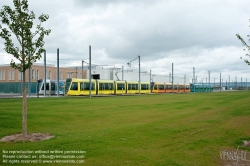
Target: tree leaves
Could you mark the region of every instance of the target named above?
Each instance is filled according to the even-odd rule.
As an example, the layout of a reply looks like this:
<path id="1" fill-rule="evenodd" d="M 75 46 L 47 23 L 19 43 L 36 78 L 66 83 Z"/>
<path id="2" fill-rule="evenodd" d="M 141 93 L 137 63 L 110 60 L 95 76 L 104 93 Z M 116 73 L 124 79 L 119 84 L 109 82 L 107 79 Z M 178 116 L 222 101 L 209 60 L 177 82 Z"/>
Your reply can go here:
<path id="1" fill-rule="evenodd" d="M 51 31 L 50 29 L 46 29 L 41 26 L 41 24 L 49 19 L 49 15 L 43 14 L 37 18 L 40 22 L 36 27 L 35 31 L 32 33 L 34 18 L 35 20 L 35 15 L 33 11 L 28 11 L 28 0 L 13 0 L 14 5 L 15 9 L 11 9 L 9 6 L 3 6 L 0 13 L 1 22 L 7 26 L 6 28 L 0 28 L 0 37 L 5 40 L 5 46 L 4 50 L 8 53 L 13 55 L 15 59 L 17 59 L 21 62 L 21 66 L 16 64 L 13 59 L 10 64 L 14 68 L 24 72 L 26 70 L 31 67 L 33 63 L 34 63 L 41 58 L 41 55 L 44 51 L 44 37 L 49 35 Z M 16 38 L 20 46 L 15 46 L 13 40 L 12 34 Z"/>
<path id="2" fill-rule="evenodd" d="M 237 38 L 240 40 L 244 47 L 245 45 L 246 49 L 242 49 L 247 52 L 246 55 L 247 56 L 249 56 L 250 58 L 250 53 L 249 55 L 250 51 L 250 47 L 239 34 L 236 34 Z M 250 64 L 250 63 L 248 59 L 244 59 L 244 62 L 248 64 L 249 66 Z M 250 35 L 247 35 L 248 39 L 249 37 L 248 41 L 250 42 Z M 249 20 L 250 22 L 250 19 Z M 241 58 L 242 60 L 242 57 Z"/>

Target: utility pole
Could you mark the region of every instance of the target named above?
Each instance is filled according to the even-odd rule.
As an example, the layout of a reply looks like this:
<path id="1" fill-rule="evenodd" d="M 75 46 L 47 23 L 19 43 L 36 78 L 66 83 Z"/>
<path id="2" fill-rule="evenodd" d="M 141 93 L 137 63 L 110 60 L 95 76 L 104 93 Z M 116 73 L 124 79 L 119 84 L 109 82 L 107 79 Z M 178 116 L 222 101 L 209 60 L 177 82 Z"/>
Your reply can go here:
<path id="1" fill-rule="evenodd" d="M 83 67 L 84 63 L 84 62 L 83 60 L 82 63 L 82 80 L 84 75 L 83 73 L 84 71 Z"/>
<path id="2" fill-rule="evenodd" d="M 89 96 L 91 99 L 91 89 L 92 91 L 91 82 L 91 45 L 89 45 Z"/>
<path id="3" fill-rule="evenodd" d="M 139 90 L 139 95 L 140 93 L 141 86 L 140 75 L 140 56 L 138 54 L 139 62 L 139 88 L 138 86 Z"/>
<path id="4" fill-rule="evenodd" d="M 210 87 L 210 71 L 208 71 L 208 75 L 209 85 L 209 92 L 211 92 Z"/>
<path id="5" fill-rule="evenodd" d="M 30 79 L 31 75 L 31 71 L 29 67 L 28 72 L 28 96 L 30 99 L 30 95 L 31 91 L 30 93 L 31 89 L 31 84 L 30 86 L 31 82 L 31 77 Z M 29 53 L 29 58 L 30 56 L 30 51 Z"/>
<path id="6" fill-rule="evenodd" d="M 184 85 L 186 82 L 186 74 L 184 74 Z"/>
<path id="7" fill-rule="evenodd" d="M 195 68 L 193 66 L 193 83 L 195 83 Z"/>
<path id="8" fill-rule="evenodd" d="M 150 94 L 151 92 L 151 69 L 150 72 L 150 86 L 149 84 L 150 88 L 149 86 L 150 90 Z"/>
<path id="9" fill-rule="evenodd" d="M 172 63 L 172 93 L 174 93 L 174 76 L 173 78 L 174 72 L 173 71 L 174 71 L 173 67 L 174 69 L 174 64 Z"/>
<path id="10" fill-rule="evenodd" d="M 221 72 L 220 74 L 220 93 L 221 91 Z"/>
<path id="11" fill-rule="evenodd" d="M 242 86 L 243 88 L 242 83 L 242 76 L 241 79 L 241 87 L 243 90 Z"/>
<path id="12" fill-rule="evenodd" d="M 46 97 L 46 50 L 44 50 L 44 97 Z"/>
<path id="13" fill-rule="evenodd" d="M 236 91 L 238 89 L 237 86 L 237 76 L 235 76 L 236 82 Z"/>
<path id="14" fill-rule="evenodd" d="M 57 50 L 57 98 L 59 95 L 59 47 Z"/>

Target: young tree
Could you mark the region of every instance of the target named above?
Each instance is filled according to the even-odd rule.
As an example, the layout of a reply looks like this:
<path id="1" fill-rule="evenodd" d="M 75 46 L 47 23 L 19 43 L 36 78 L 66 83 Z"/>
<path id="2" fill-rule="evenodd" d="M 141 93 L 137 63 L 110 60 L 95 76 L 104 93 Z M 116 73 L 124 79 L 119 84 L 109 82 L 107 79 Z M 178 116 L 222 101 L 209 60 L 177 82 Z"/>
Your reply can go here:
<path id="1" fill-rule="evenodd" d="M 249 55 L 250 51 L 250 47 L 239 34 L 236 34 L 237 37 L 242 43 L 246 48 L 247 49 L 242 49 L 247 52 L 246 55 L 247 56 L 249 56 L 250 58 L 250 53 Z M 250 65 L 250 61 L 248 59 L 244 59 L 244 62 L 248 64 L 249 65 Z M 248 41 L 250 42 L 250 35 L 247 35 L 248 39 L 249 37 Z M 250 22 L 250 19 L 249 20 Z M 242 60 L 242 57 L 241 58 Z"/>
<path id="2" fill-rule="evenodd" d="M 50 34 L 51 30 L 49 29 L 47 30 L 41 26 L 42 23 L 48 20 L 49 16 L 44 14 L 39 17 L 39 24 L 35 27 L 33 27 L 33 22 L 35 18 L 35 15 L 33 11 L 29 11 L 28 6 L 28 0 L 13 0 L 14 5 L 14 9 L 12 9 L 8 6 L 3 6 L 0 12 L 0 16 L 3 28 L 0 23 L 0 37 L 5 40 L 5 46 L 4 50 L 9 54 L 13 55 L 15 59 L 17 59 L 20 64 L 17 64 L 12 58 L 10 65 L 14 68 L 19 70 L 23 75 L 23 84 L 22 90 L 23 98 L 22 121 L 22 131 L 23 139 L 27 138 L 27 105 L 26 86 L 26 82 L 25 71 L 30 68 L 35 62 L 41 58 L 41 55 L 44 51 L 44 36 Z M 15 42 L 12 41 L 15 39 Z"/>

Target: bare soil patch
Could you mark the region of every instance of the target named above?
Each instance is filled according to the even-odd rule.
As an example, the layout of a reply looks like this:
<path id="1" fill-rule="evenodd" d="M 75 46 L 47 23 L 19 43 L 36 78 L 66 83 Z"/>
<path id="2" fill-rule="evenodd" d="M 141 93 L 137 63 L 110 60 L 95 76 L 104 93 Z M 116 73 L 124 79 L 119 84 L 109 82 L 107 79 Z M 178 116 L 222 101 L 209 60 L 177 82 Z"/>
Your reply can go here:
<path id="1" fill-rule="evenodd" d="M 244 140 L 243 142 L 243 146 L 248 147 L 250 147 L 250 141 Z"/>
<path id="2" fill-rule="evenodd" d="M 26 135 L 28 136 L 27 137 L 23 139 L 23 138 L 22 134 L 16 134 L 2 137 L 0 140 L 2 142 L 9 142 L 24 141 L 29 141 L 34 142 L 46 140 L 53 138 L 54 136 L 50 134 L 46 133 L 30 133 Z"/>

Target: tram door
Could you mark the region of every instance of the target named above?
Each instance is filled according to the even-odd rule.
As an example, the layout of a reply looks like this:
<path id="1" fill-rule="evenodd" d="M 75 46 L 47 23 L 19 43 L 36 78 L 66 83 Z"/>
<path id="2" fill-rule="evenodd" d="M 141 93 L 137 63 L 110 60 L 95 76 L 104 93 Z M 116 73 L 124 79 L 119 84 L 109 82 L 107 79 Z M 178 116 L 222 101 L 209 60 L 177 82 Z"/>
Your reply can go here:
<path id="1" fill-rule="evenodd" d="M 55 94 L 56 94 L 55 89 L 56 91 L 56 87 L 55 82 L 51 82 L 51 84 L 50 95 Z"/>

